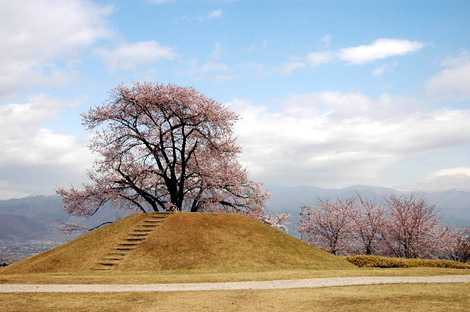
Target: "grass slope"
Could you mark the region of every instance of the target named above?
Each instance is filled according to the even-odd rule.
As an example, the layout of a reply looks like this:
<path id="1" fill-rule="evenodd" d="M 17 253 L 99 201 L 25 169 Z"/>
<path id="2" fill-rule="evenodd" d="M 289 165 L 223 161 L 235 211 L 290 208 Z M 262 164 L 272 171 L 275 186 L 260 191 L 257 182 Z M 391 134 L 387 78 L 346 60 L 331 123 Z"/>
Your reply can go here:
<path id="1" fill-rule="evenodd" d="M 300 269 L 350 269 L 355 267 L 343 258 L 331 255 L 321 250 L 310 247 L 301 241 L 259 222 L 244 216 L 228 214 L 179 213 L 169 216 L 139 247 L 134 250 L 120 263 L 117 270 L 125 272 L 139 271 L 158 272 L 166 271 L 177 272 L 231 272 Z M 131 228 L 147 216 L 140 214 L 136 214 L 110 225 L 91 232 L 71 242 L 49 251 L 14 264 L 4 269 L 2 273 L 80 272 L 90 271 L 96 262 L 121 240 L 126 237 Z"/>
<path id="2" fill-rule="evenodd" d="M 111 225 L 100 228 L 91 232 L 87 233 L 72 241 L 43 253 L 34 256 L 12 264 L 3 269 L 1 273 L 34 273 L 57 272 L 82 272 L 91 270 L 96 262 L 121 240 L 127 236 L 127 232 L 137 223 L 144 219 L 146 215 L 140 214 L 136 214 L 119 221 Z"/>

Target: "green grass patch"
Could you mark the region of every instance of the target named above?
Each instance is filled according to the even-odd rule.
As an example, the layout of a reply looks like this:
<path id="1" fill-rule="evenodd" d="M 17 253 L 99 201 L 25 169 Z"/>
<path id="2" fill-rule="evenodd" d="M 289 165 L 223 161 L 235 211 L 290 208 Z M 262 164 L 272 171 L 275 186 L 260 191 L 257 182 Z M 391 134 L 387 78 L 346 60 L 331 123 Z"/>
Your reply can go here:
<path id="1" fill-rule="evenodd" d="M 403 258 L 386 257 L 378 256 L 359 255 L 355 256 L 350 256 L 345 258 L 353 264 L 359 267 L 378 268 L 403 268 L 426 267 L 442 268 L 463 269 L 470 269 L 470 264 L 450 260 L 430 259 L 419 259 L 415 258 L 411 259 Z"/>

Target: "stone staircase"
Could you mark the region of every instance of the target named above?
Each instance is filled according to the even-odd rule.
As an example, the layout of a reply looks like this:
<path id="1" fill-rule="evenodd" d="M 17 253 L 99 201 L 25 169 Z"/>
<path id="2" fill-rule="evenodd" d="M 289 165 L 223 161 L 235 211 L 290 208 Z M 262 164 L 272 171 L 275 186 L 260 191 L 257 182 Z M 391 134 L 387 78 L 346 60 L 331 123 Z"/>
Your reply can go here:
<path id="1" fill-rule="evenodd" d="M 126 238 L 120 241 L 113 249 L 100 259 L 99 259 L 94 268 L 94 270 L 107 271 L 111 270 L 117 267 L 126 256 L 133 250 L 138 247 L 141 243 L 145 241 L 149 234 L 156 230 L 159 226 L 170 213 L 153 213 L 148 216 L 142 221 L 135 225 L 128 234 Z"/>

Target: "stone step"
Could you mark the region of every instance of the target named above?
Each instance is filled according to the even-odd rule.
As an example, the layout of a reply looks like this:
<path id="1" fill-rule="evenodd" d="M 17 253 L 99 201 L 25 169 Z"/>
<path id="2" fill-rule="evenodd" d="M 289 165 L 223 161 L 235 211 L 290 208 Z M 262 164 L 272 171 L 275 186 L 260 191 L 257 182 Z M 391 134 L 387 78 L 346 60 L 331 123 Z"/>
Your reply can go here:
<path id="1" fill-rule="evenodd" d="M 132 247 L 137 246 L 139 245 L 135 242 L 124 243 L 126 242 L 118 244 L 119 247 Z"/>
<path id="2" fill-rule="evenodd" d="M 130 242 L 143 242 L 146 238 L 141 237 L 135 238 L 129 238 L 129 237 L 125 239 L 125 241 Z"/>
<path id="3" fill-rule="evenodd" d="M 124 256 L 128 254 L 127 252 L 111 252 L 109 253 L 108 253 L 104 256 Z"/>
<path id="4" fill-rule="evenodd" d="M 111 262 L 99 262 L 97 263 L 103 266 L 110 267 L 117 265 L 117 263 Z"/>
<path id="5" fill-rule="evenodd" d="M 117 258 L 109 259 L 101 258 L 103 259 L 100 259 L 98 263 L 112 263 L 116 264 L 118 260 L 119 261 L 123 259 L 124 258 L 115 259 Z"/>
<path id="6" fill-rule="evenodd" d="M 128 253 L 124 253 L 126 254 L 114 255 L 109 255 L 109 254 L 102 257 L 101 259 L 109 258 L 110 260 L 111 258 L 118 259 L 122 259 L 126 257 Z"/>
<path id="7" fill-rule="evenodd" d="M 139 224 L 138 224 L 128 233 L 128 237 L 126 238 L 115 246 L 112 251 L 107 254 L 97 263 L 97 267 L 93 268 L 96 270 L 103 271 L 109 271 L 116 267 L 128 254 L 130 252 L 138 247 L 162 222 L 169 214 L 165 213 L 150 215 Z"/>
<path id="8" fill-rule="evenodd" d="M 147 235 L 154 230 L 152 229 L 136 229 L 131 233 L 134 234 L 147 234 Z"/>
<path id="9" fill-rule="evenodd" d="M 114 248 L 114 250 L 123 251 L 130 251 L 134 249 L 135 248 L 129 247 L 118 247 Z"/>
<path id="10" fill-rule="evenodd" d="M 110 256 L 106 256 L 102 258 L 101 257 L 100 261 L 106 261 L 110 260 L 111 261 L 119 261 L 123 260 L 126 256 L 118 257 Z"/>
<path id="11" fill-rule="evenodd" d="M 137 228 L 131 233 L 145 234 L 149 234 L 155 230 L 157 228 L 155 227 L 140 227 L 142 228 Z M 139 230 L 141 231 L 138 231 Z"/>

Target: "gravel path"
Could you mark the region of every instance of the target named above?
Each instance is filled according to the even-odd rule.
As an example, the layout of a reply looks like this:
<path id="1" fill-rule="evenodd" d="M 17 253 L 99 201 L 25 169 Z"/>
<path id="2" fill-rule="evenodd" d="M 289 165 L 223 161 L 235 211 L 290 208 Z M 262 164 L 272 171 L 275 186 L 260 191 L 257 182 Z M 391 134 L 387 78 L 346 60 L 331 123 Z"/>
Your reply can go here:
<path id="1" fill-rule="evenodd" d="M 164 292 L 187 291 L 231 290 L 264 289 L 316 288 L 322 287 L 383 284 L 414 283 L 470 283 L 470 275 L 446 275 L 442 276 L 427 276 L 385 277 L 356 277 L 334 278 L 323 278 L 292 280 L 257 281 L 235 282 L 195 283 L 153 284 L 0 284 L 0 293 L 28 293 L 39 292 L 68 293 L 87 293 L 91 292 L 96 293 L 123 292 Z"/>

